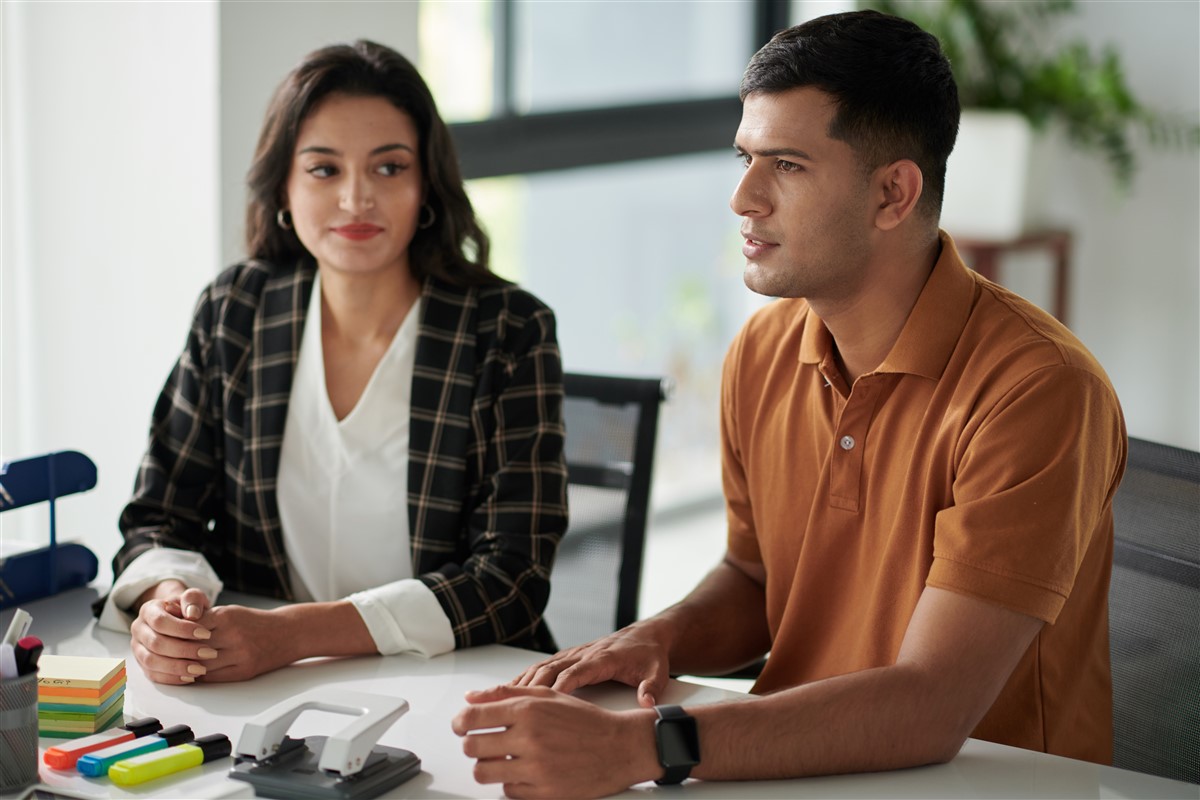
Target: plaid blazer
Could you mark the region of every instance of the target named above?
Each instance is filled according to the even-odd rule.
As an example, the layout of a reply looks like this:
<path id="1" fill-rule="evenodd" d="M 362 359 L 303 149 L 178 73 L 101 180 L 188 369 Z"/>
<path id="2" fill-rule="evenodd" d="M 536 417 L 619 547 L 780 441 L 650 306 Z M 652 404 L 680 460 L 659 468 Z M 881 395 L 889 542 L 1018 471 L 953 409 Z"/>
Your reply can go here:
<path id="1" fill-rule="evenodd" d="M 414 574 L 432 590 L 452 623 L 457 648 L 500 642 L 553 652 L 554 642 L 541 616 L 548 599 L 551 566 L 567 521 L 561 364 L 552 311 L 532 295 L 512 285 L 460 289 L 434 279 L 425 280 L 412 389 L 408 485 L 409 523 Z M 113 561 L 114 577 L 145 550 L 158 546 L 200 551 L 230 589 L 291 599 L 289 571 L 276 500 L 276 479 L 291 387 L 315 273 L 311 261 L 287 270 L 252 260 L 224 271 L 200 296 L 187 342 L 154 408 L 148 450 L 141 463 L 132 498 L 119 519 L 125 542 Z"/>

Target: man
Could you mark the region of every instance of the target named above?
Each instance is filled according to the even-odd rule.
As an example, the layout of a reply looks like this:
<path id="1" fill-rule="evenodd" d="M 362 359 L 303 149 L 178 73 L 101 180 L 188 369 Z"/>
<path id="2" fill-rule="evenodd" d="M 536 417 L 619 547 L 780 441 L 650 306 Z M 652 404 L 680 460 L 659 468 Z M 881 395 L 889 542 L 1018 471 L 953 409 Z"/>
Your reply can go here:
<path id="1" fill-rule="evenodd" d="M 967 270 L 938 224 L 945 167 L 959 124 L 957 89 L 936 40 L 906 21 L 871 11 L 827 16 L 780 33 L 753 58 L 742 81 L 743 117 L 734 143 L 747 168 L 730 202 L 742 221 L 748 287 L 779 298 L 748 321 L 727 355 L 722 396 L 723 468 L 729 527 L 727 556 L 684 601 L 657 616 L 539 663 L 509 685 L 471 694 L 454 723 L 481 783 L 501 782 L 509 796 L 599 796 L 647 780 L 779 778 L 897 768 L 950 760 L 969 736 L 1100 762 L 1111 759 L 1111 702 L 1106 603 L 1112 552 L 1111 499 L 1124 469 L 1125 433 L 1117 399 L 1102 369 L 1070 332 L 1038 308 Z M 653 709 L 671 673 L 721 674 L 769 653 L 752 698 L 718 705 Z M 567 693 L 608 679 L 636 686 L 640 710 L 603 711 Z"/>

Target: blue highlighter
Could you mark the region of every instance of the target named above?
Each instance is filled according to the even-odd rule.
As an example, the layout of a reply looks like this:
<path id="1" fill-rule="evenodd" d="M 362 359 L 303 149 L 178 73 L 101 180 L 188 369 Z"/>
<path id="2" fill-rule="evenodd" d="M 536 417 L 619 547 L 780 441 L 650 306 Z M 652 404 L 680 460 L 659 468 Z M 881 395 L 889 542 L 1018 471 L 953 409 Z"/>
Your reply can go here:
<path id="1" fill-rule="evenodd" d="M 119 761 L 192 741 L 194 737 L 193 731 L 187 725 L 176 725 L 160 730 L 157 734 L 138 738 L 86 754 L 78 759 L 76 767 L 80 774 L 91 777 L 105 777 L 111 766 Z"/>

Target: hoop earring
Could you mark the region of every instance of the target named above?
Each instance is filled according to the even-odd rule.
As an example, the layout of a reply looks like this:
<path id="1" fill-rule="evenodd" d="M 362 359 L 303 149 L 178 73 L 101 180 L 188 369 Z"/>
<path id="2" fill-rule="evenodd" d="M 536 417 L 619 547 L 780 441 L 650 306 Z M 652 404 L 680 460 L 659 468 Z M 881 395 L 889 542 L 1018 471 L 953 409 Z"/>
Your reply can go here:
<path id="1" fill-rule="evenodd" d="M 437 216 L 434 208 L 430 204 L 426 203 L 421 208 L 418 221 L 418 228 L 423 230 L 431 227 L 436 222 Z M 425 219 L 426 212 L 428 212 L 428 218 Z"/>
<path id="2" fill-rule="evenodd" d="M 278 227 L 284 230 L 291 230 L 293 227 L 292 219 L 289 211 L 286 209 L 280 208 L 277 213 L 275 219 Z"/>

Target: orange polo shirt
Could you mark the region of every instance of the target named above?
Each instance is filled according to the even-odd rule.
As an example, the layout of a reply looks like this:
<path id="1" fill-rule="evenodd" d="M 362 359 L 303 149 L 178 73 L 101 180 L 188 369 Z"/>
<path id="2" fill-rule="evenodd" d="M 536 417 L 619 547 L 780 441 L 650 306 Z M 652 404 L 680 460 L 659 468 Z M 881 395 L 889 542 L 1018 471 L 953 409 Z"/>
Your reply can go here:
<path id="1" fill-rule="evenodd" d="M 803 299 L 776 300 L 753 316 L 736 338 L 726 359 L 722 396 L 723 468 L 731 553 L 764 564 L 771 656 L 753 691 L 760 693 L 894 663 L 916 602 L 927 585 L 966 594 L 1045 621 L 1045 625 L 972 736 L 1011 745 L 1104 763 L 1112 762 L 1112 721 L 1107 604 L 1112 552 L 1112 498 L 1125 468 L 1126 436 L 1118 400 L 1102 367 L 1066 328 L 1037 307 L 965 268 L 949 237 L 942 233 L 942 252 L 892 351 L 878 368 L 847 386 L 835 366 L 830 332 Z"/>

